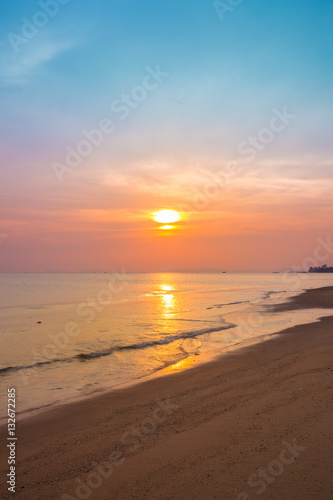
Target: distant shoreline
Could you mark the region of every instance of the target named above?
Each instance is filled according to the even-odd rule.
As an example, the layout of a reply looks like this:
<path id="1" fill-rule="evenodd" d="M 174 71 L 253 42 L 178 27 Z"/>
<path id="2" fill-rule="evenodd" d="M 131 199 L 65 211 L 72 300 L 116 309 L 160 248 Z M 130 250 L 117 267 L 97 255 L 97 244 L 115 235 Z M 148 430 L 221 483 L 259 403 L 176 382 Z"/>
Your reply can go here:
<path id="1" fill-rule="evenodd" d="M 256 274 L 260 275 L 281 274 L 329 274 L 333 273 L 333 267 L 328 270 L 314 271 L 294 271 L 290 270 L 274 271 L 232 271 L 210 270 L 180 270 L 158 271 L 121 271 L 127 274 L 229 274 Z M 115 270 L 98 270 L 96 271 L 0 271 L 0 275 L 3 274 L 111 274 L 115 272 Z"/>

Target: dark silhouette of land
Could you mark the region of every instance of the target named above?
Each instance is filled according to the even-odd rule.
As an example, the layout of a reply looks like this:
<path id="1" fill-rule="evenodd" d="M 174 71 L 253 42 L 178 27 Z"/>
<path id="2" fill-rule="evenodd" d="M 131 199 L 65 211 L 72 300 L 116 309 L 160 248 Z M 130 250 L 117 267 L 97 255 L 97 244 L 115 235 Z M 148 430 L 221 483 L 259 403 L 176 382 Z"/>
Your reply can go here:
<path id="1" fill-rule="evenodd" d="M 324 265 L 320 267 L 311 267 L 309 268 L 308 273 L 333 273 L 333 267 L 329 267 L 326 265 Z"/>

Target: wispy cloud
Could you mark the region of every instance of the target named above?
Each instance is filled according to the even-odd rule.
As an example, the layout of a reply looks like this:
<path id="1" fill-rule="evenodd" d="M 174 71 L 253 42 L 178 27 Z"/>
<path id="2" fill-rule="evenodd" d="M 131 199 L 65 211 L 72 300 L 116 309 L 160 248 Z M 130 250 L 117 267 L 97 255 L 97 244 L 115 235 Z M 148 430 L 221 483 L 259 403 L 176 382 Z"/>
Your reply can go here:
<path id="1" fill-rule="evenodd" d="M 22 85 L 28 83 L 31 77 L 39 73 L 43 65 L 53 60 L 65 51 L 69 50 L 73 47 L 73 43 L 64 41 L 43 41 L 43 43 L 31 44 L 27 47 L 25 51 L 20 54 L 14 54 L 6 52 L 3 49 L 0 54 L 0 64 L 1 62 L 0 76 L 3 84 L 7 86 Z"/>

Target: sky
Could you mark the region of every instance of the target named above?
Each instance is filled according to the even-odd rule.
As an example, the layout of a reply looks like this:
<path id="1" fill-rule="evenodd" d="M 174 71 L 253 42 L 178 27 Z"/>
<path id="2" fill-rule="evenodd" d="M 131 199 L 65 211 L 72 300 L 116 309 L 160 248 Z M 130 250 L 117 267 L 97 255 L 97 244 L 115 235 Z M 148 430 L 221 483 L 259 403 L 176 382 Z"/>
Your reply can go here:
<path id="1" fill-rule="evenodd" d="M 110 0 L 4 0 L 0 8 L 0 272 L 89 271 L 118 270 L 155 272 L 182 269 L 212 269 L 232 271 L 274 271 L 333 263 L 332 231 L 333 145 L 332 137 L 333 71 L 333 1 L 300 0 L 272 2 L 261 0 L 194 1 Z M 183 218 L 169 230 L 162 230 L 151 214 L 164 209 L 178 210 Z M 328 243 L 318 258 L 318 246 Z"/>

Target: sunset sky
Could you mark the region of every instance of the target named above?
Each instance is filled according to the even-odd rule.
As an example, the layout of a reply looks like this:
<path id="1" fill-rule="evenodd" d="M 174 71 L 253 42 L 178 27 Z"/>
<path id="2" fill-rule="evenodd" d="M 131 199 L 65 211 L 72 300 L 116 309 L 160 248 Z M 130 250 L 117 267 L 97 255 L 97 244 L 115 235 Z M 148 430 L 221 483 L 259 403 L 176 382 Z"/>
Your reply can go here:
<path id="1" fill-rule="evenodd" d="M 273 2 L 246 0 L 226 10 L 209 0 L 181 1 L 99 0 L 19 1 L 2 3 L 0 21 L 1 134 L 0 139 L 1 172 L 0 271 L 78 271 L 124 269 L 128 271 L 165 271 L 177 269 L 221 269 L 229 271 L 264 271 L 290 269 L 314 254 L 320 236 L 325 241 L 332 232 L 333 150 L 333 81 L 333 1 L 298 0 Z M 152 214 L 164 209 L 180 211 L 183 218 L 170 229 L 162 229 Z M 333 265 L 332 254 L 324 263 Z"/>

